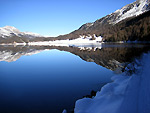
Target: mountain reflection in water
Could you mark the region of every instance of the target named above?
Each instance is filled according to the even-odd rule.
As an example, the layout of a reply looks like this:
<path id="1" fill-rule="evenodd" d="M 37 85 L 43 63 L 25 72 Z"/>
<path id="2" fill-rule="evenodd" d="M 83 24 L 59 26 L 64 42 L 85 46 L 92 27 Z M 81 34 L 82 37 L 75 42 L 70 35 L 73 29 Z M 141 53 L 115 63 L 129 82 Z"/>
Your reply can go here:
<path id="1" fill-rule="evenodd" d="M 66 51 L 74 54 L 78 56 L 82 59 L 88 62 L 94 62 L 97 64 L 114 71 L 119 69 L 120 71 L 123 70 L 126 65 L 126 63 L 132 62 L 135 57 L 139 57 L 142 53 L 148 52 L 150 49 L 149 45 L 139 44 L 102 44 L 102 46 L 101 47 L 91 46 L 90 45 L 75 47 L 66 47 L 48 46 L 15 46 L 17 47 L 9 46 L 0 46 L 0 61 L 4 61 L 9 62 L 15 61 L 20 58 L 20 57 L 26 55 L 24 56 L 36 54 L 41 52 L 45 50 L 48 50 L 57 49 L 61 51 Z"/>
<path id="2" fill-rule="evenodd" d="M 136 58 L 149 51 L 150 49 L 148 45 L 138 44 L 103 44 L 100 46 L 96 46 L 90 45 L 74 47 L 74 46 L 70 47 L 34 46 L 15 46 L 17 47 L 9 46 L 0 46 L 0 68 L 1 66 L 0 75 L 0 112 L 10 113 L 11 112 L 18 112 L 31 113 L 36 112 L 43 113 L 49 113 L 50 111 L 55 113 L 59 113 L 63 111 L 63 109 L 67 109 L 68 112 L 72 111 L 76 100 L 81 98 L 89 94 L 92 90 L 99 91 L 101 87 L 108 83 L 112 82 L 111 77 L 115 74 L 111 71 L 114 71 L 118 73 L 122 73 L 125 69 L 126 66 Z M 23 57 L 28 56 L 30 57 Z"/>

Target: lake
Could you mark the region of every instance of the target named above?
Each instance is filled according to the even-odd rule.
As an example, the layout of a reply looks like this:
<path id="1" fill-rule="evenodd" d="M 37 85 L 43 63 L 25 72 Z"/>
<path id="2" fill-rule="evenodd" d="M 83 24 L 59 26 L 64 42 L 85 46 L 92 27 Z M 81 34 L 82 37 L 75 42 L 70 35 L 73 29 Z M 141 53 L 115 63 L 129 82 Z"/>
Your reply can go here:
<path id="1" fill-rule="evenodd" d="M 117 74 L 118 75 L 123 72 L 128 63 L 131 63 L 135 58 L 139 58 L 143 53 L 147 53 L 150 49 L 149 45 L 141 44 L 103 44 L 99 47 L 91 45 L 82 46 L 74 47 L 76 46 L 66 47 L 44 46 L 0 46 L 0 113 L 61 113 L 65 109 L 69 112 L 73 111 L 76 100 L 83 98 L 83 97 L 91 94 L 91 91 L 100 91 L 103 86 L 108 83 L 112 82 L 111 77 Z"/>

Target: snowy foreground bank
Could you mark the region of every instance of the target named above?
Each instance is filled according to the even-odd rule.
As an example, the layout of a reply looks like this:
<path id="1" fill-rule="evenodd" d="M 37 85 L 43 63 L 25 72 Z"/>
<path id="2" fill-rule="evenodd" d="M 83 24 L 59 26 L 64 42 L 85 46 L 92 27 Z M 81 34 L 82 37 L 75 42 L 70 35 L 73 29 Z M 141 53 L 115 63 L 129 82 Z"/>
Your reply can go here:
<path id="1" fill-rule="evenodd" d="M 102 88 L 100 92 L 97 92 L 96 96 L 93 98 L 84 98 L 76 101 L 75 108 L 75 110 L 74 108 L 75 113 L 150 113 L 150 53 L 148 54 L 144 54 L 141 60 L 136 60 L 135 63 L 129 64 L 126 69 L 126 73 L 124 73 L 121 75 L 117 75 L 113 77 L 112 78 L 112 83 L 107 84 Z M 130 76 L 127 76 L 127 73 L 130 72 L 129 70 L 135 71 L 135 73 Z M 64 109 L 63 113 L 67 112 Z"/>

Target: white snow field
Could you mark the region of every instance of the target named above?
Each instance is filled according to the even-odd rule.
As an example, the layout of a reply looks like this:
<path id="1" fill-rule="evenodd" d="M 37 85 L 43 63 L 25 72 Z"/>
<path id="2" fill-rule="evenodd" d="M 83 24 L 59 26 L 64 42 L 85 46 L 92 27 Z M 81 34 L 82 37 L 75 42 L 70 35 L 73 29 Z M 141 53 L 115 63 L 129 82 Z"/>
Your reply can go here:
<path id="1" fill-rule="evenodd" d="M 92 36 L 91 35 L 87 36 L 89 37 L 81 36 L 80 37 L 76 39 L 70 40 L 66 39 L 68 40 L 58 40 L 52 41 L 38 42 L 29 42 L 28 45 L 35 46 L 36 45 L 40 45 L 38 46 L 42 45 L 41 46 L 43 45 L 54 46 L 69 46 L 67 47 L 72 46 L 79 46 L 92 44 L 93 45 L 101 45 L 101 43 L 98 43 L 102 41 L 102 37 L 100 36 L 97 37 L 94 35 L 95 40 L 91 40 L 92 38 Z"/>

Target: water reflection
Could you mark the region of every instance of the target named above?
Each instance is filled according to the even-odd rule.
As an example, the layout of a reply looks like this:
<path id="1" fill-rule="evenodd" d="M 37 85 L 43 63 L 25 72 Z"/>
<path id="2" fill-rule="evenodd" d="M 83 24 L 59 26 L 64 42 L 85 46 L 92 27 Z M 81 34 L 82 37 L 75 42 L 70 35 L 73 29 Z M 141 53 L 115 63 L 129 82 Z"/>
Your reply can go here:
<path id="1" fill-rule="evenodd" d="M 42 52 L 40 51 L 56 49 L 63 51 L 66 51 L 74 54 L 78 56 L 84 60 L 88 62 L 94 62 L 97 64 L 114 71 L 117 70 L 119 73 L 119 71 L 123 71 L 125 66 L 135 58 L 141 56 L 142 53 L 145 53 L 149 51 L 150 49 L 149 45 L 137 44 L 102 44 L 101 46 L 91 45 L 87 45 L 75 47 L 69 47 L 45 46 L 15 46 L 17 47 L 9 46 L 0 46 L 0 61 L 4 61 L 9 62 L 15 61 L 21 57 L 22 56 L 26 56 L 36 54 Z"/>
<path id="2" fill-rule="evenodd" d="M 149 51 L 149 45 L 139 45 L 127 44 L 123 45 L 121 44 L 117 45 L 105 44 L 101 46 L 91 46 L 89 45 L 76 47 L 72 46 L 73 47 L 35 46 L 18 46 L 14 47 L 10 46 L 0 46 L 0 93 L 0 112 L 4 112 L 8 113 L 12 112 L 20 112 L 31 113 L 36 112 L 43 113 L 47 113 L 51 112 L 58 113 L 62 112 L 64 108 L 68 111 L 72 111 L 76 100 L 90 94 L 92 90 L 99 91 L 101 87 L 110 82 L 112 82 L 111 77 L 115 75 L 111 70 L 117 70 L 117 73 L 123 72 L 130 62 L 132 62 L 135 57 L 139 57 L 142 54 Z M 30 55 L 30 57 L 27 56 Z"/>

